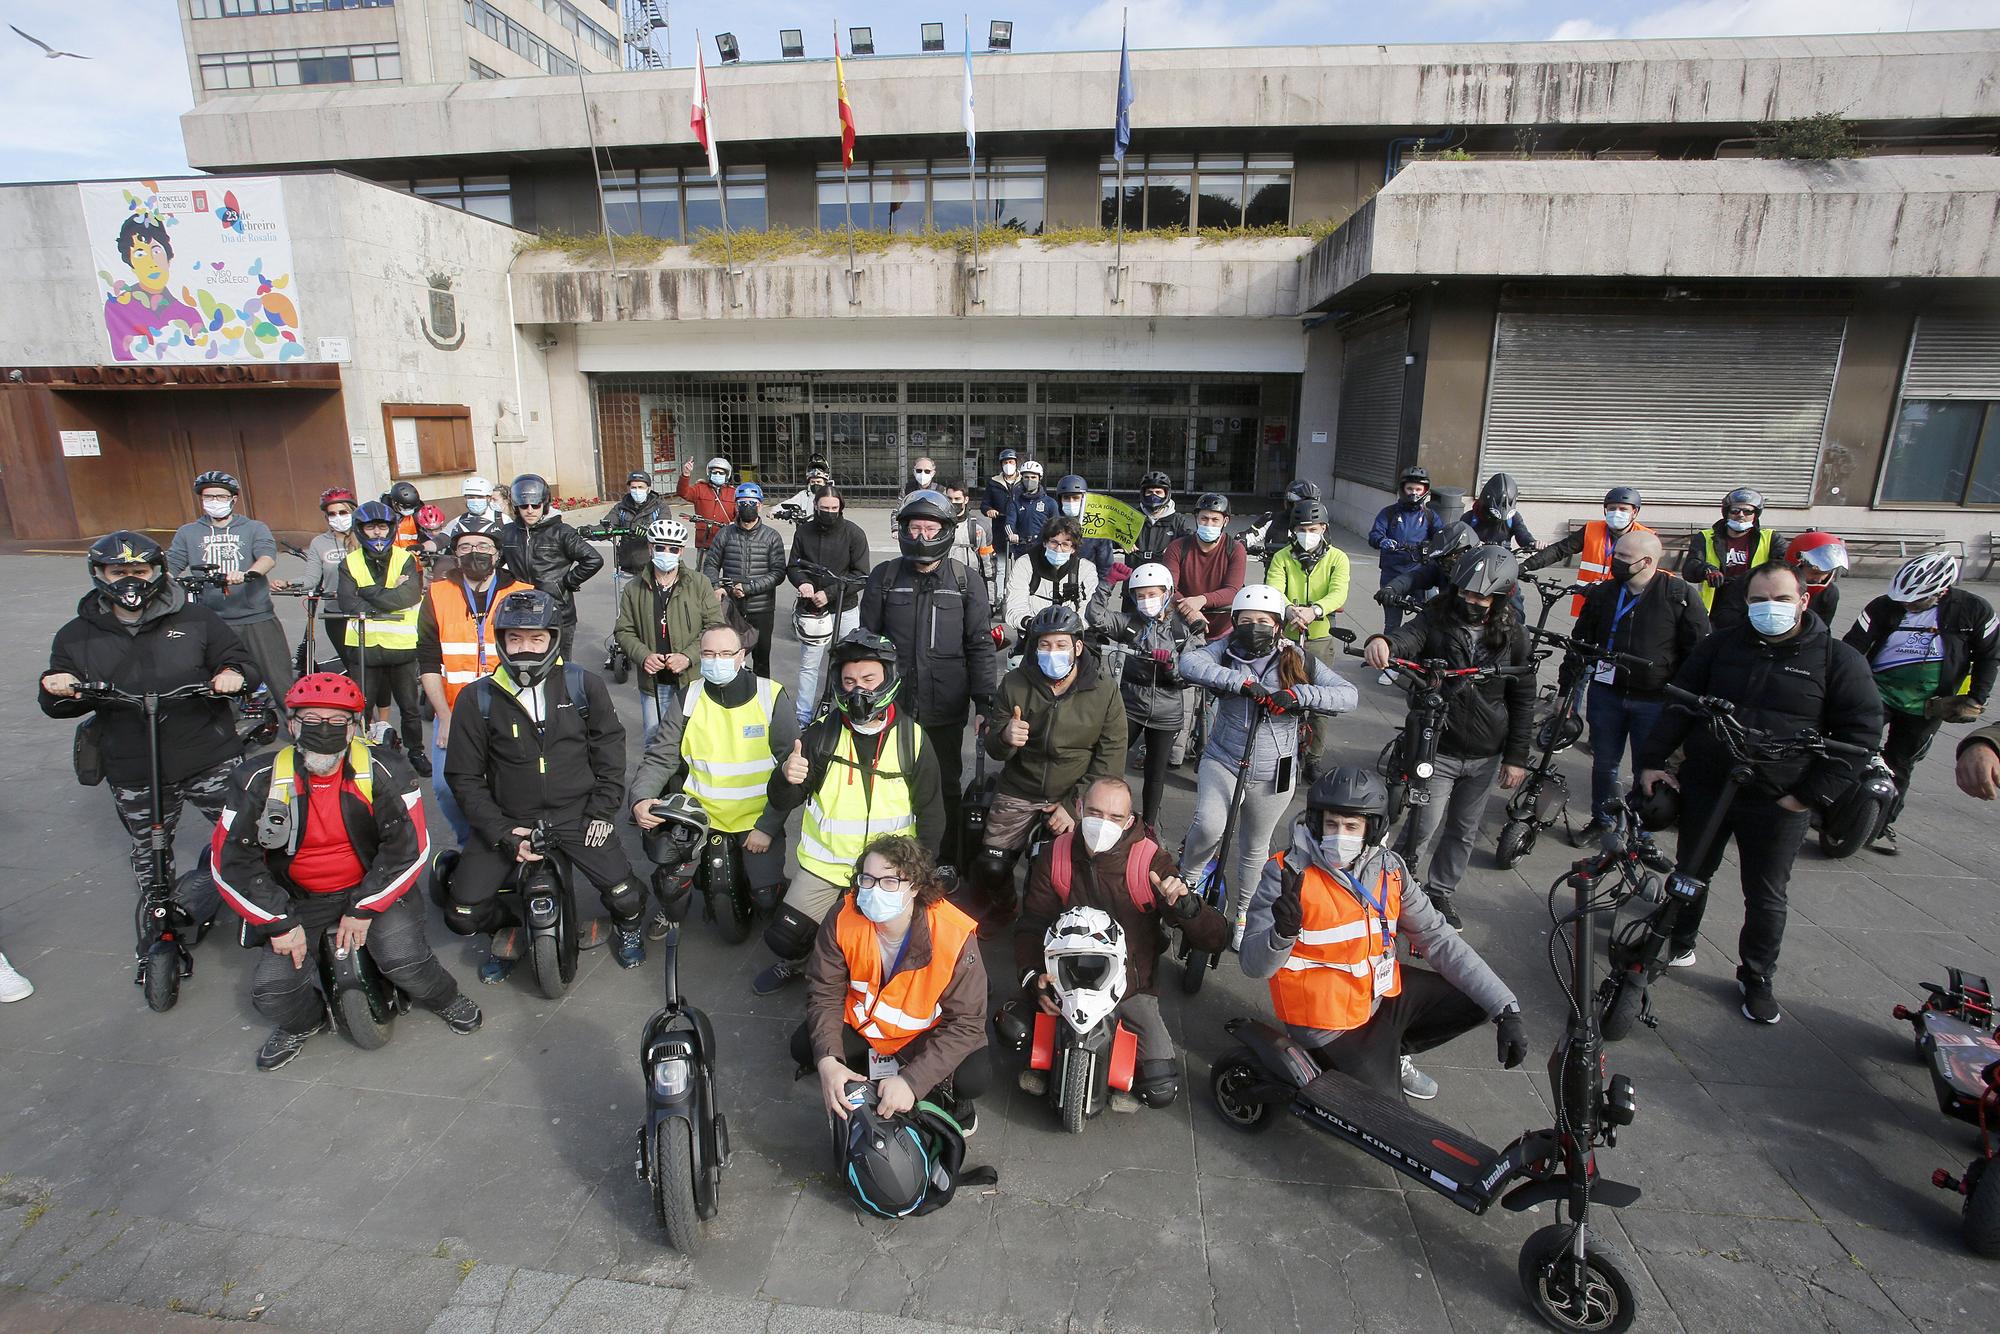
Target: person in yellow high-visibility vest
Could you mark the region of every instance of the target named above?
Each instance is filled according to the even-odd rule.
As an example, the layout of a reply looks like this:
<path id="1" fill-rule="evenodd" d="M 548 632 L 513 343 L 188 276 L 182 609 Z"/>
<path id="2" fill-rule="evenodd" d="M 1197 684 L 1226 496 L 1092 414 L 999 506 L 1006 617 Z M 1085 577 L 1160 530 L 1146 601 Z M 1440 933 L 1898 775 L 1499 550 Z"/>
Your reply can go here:
<path id="1" fill-rule="evenodd" d="M 340 568 L 338 608 L 351 618 L 345 624 L 341 655 L 380 719 L 384 719 L 392 696 L 399 712 L 403 740 L 411 765 L 420 776 L 429 777 L 434 769 L 423 732 L 417 662 L 418 625 L 425 581 L 414 553 L 395 544 L 396 516 L 385 503 L 372 500 L 358 507 L 353 528 L 360 533 L 360 545 L 346 556 Z"/>
<path id="2" fill-rule="evenodd" d="M 1762 493 L 1751 487 L 1740 487 L 1728 493 L 1721 505 L 1721 521 L 1695 533 L 1679 571 L 1682 578 L 1698 586 L 1715 633 L 1746 622 L 1748 577 L 1787 545 L 1774 531 L 1762 527 L 1761 518 L 1766 503 Z"/>
<path id="3" fill-rule="evenodd" d="M 650 803 L 671 790 L 683 790 L 701 804 L 712 831 L 732 836 L 741 848 L 743 874 L 760 911 L 775 908 L 784 890 L 784 825 L 788 812 L 769 803 L 767 794 L 769 779 L 800 737 L 795 709 L 776 682 L 754 675 L 742 636 L 727 624 L 709 629 L 701 637 L 701 681 L 665 698 L 659 726 L 636 773 L 627 799 L 642 830 L 659 824 Z M 650 929 L 656 938 L 664 935 L 666 914 L 658 912 Z"/>

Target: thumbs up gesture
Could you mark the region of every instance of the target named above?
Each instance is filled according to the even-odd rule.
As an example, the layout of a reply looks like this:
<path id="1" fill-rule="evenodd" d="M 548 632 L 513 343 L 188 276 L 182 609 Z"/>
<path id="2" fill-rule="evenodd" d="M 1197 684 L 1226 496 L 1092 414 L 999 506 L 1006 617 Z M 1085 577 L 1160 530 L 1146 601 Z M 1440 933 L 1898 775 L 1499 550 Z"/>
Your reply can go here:
<path id="1" fill-rule="evenodd" d="M 782 766 L 783 776 L 786 782 L 795 786 L 805 784 L 809 775 L 809 763 L 804 755 L 801 741 L 795 741 L 793 750 Z"/>
<path id="2" fill-rule="evenodd" d="M 1169 904 L 1175 904 L 1190 893 L 1189 889 L 1178 876 L 1162 877 L 1157 871 L 1149 873 L 1152 886 L 1163 900 Z"/>
<path id="3" fill-rule="evenodd" d="M 1017 706 L 1013 709 L 1011 721 L 1005 726 L 1004 739 L 1008 745 L 1017 749 L 1026 745 L 1029 739 L 1031 729 L 1023 717 L 1021 708 Z"/>

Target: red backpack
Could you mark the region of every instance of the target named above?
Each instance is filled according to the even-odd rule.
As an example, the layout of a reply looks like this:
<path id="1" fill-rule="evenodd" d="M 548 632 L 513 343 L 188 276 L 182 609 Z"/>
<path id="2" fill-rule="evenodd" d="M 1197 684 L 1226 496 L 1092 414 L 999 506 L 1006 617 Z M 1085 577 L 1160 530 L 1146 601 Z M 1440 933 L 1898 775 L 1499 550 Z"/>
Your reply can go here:
<path id="1" fill-rule="evenodd" d="M 1151 880 L 1151 861 L 1159 846 L 1153 839 L 1146 837 L 1135 842 L 1130 849 L 1126 866 L 1126 885 L 1133 904 L 1143 913 L 1155 907 L 1155 896 Z M 1052 884 L 1060 902 L 1067 908 L 1072 884 L 1072 853 L 1075 836 L 1074 830 L 1057 836 L 1052 845 Z"/>

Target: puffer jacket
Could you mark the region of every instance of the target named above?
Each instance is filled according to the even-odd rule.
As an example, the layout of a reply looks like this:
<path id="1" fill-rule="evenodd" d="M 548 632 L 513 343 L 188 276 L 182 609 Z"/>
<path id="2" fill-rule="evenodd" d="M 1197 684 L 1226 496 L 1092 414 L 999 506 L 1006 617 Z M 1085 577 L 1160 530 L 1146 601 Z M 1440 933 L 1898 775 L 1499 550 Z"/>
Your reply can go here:
<path id="1" fill-rule="evenodd" d="M 746 590 L 739 604 L 745 612 L 762 613 L 775 605 L 774 590 L 784 579 L 787 566 L 787 552 L 784 540 L 771 525 L 760 521 L 754 528 L 746 529 L 736 522 L 719 529 L 709 545 L 702 563 L 702 571 L 716 587 L 730 589 L 741 583 Z"/>
<path id="2" fill-rule="evenodd" d="M 650 492 L 645 506 L 634 506 L 628 494 L 608 511 L 601 522 L 603 529 L 626 530 L 625 536 L 615 539 L 615 558 L 618 570 L 628 574 L 636 574 L 648 568 L 650 563 L 650 542 L 645 530 L 649 525 L 667 514 L 664 499 L 656 492 Z"/>
<path id="3" fill-rule="evenodd" d="M 1278 650 L 1251 664 L 1235 656 L 1227 638 L 1189 648 L 1179 660 L 1179 673 L 1190 682 L 1219 695 L 1205 753 L 1233 766 L 1242 756 L 1249 741 L 1253 710 L 1263 713 L 1264 705 L 1239 693 L 1244 679 L 1254 678 L 1274 691 L 1280 688 Z M 1271 782 L 1277 780 L 1280 763 L 1297 755 L 1302 714 L 1267 715 L 1256 736 L 1247 777 L 1248 781 Z M 1335 715 L 1354 710 L 1360 701 L 1357 689 L 1323 663 L 1307 657 L 1308 682 L 1298 687 L 1299 697 L 1312 709 Z M 1284 644 L 1283 653 L 1302 653 L 1295 644 Z"/>
<path id="4" fill-rule="evenodd" d="M 1129 555 L 1128 563 L 1135 567 L 1141 564 L 1160 561 L 1168 545 L 1178 537 L 1192 537 L 1195 526 L 1193 517 L 1173 508 L 1171 502 L 1165 511 L 1145 518 L 1137 539 Z"/>
<path id="5" fill-rule="evenodd" d="M 999 781 L 999 791 L 1027 801 L 1071 803 L 1098 779 L 1120 776 L 1126 763 L 1128 729 L 1122 698 L 1094 652 L 1084 649 L 1071 687 L 1058 696 L 1032 662 L 1010 671 L 1000 682 L 992 722 L 986 733 L 986 753 L 1004 764 Z M 1027 744 L 1017 749 L 1006 742 L 1005 726 L 1018 708 L 1030 729 Z"/>
<path id="6" fill-rule="evenodd" d="M 556 599 L 561 606 L 564 625 L 575 624 L 577 617 L 574 592 L 603 569 L 604 557 L 576 529 L 567 524 L 559 514 L 549 514 L 528 529 L 518 520 L 507 523 L 500 532 L 500 544 L 506 569 Z"/>
<path id="7" fill-rule="evenodd" d="M 1116 644 L 1132 647 L 1145 656 L 1123 656 L 1119 682 L 1129 722 L 1153 730 L 1178 730 L 1185 720 L 1184 683 L 1177 670 L 1179 660 L 1190 644 L 1204 643 L 1205 629 L 1192 627 L 1171 604 L 1161 618 L 1146 618 L 1133 609 L 1125 585 L 1102 584 L 1090 602 L 1085 622 Z M 1159 662 L 1153 655 L 1163 651 L 1169 655 L 1168 662 Z"/>
<path id="8" fill-rule="evenodd" d="M 1535 676 L 1495 676 L 1447 685 L 1445 727 L 1437 745 L 1441 754 L 1468 759 L 1483 759 L 1499 753 L 1506 765 L 1525 766 L 1529 757 L 1536 688 Z M 1393 657 L 1415 660 L 1441 659 L 1458 668 L 1478 666 L 1525 666 L 1533 661 L 1529 635 L 1517 624 L 1498 652 L 1482 645 L 1484 626 L 1468 624 L 1451 609 L 1448 598 L 1446 607 L 1430 606 L 1387 636 Z"/>
<path id="9" fill-rule="evenodd" d="M 906 683 L 899 699 L 910 704 L 920 725 L 925 727 L 958 726 L 965 722 L 968 703 L 985 713 L 995 697 L 997 665 L 985 582 L 957 561 L 945 560 L 929 571 L 919 571 L 915 562 L 899 557 L 875 566 L 864 589 L 860 617 L 862 627 L 888 638 L 898 647 L 898 672 Z"/>

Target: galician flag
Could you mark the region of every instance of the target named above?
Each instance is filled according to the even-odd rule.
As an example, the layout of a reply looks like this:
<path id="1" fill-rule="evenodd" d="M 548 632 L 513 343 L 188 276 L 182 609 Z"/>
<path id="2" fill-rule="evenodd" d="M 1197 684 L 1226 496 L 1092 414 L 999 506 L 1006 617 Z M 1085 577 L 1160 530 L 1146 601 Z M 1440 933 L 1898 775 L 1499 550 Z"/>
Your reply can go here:
<path id="1" fill-rule="evenodd" d="M 837 20 L 834 31 L 834 62 L 836 75 L 838 116 L 841 128 L 842 157 L 843 167 L 851 167 L 853 162 L 856 131 L 852 107 L 849 101 L 844 76 L 844 69 L 840 53 L 839 30 Z"/>
<path id="2" fill-rule="evenodd" d="M 720 169 L 716 137 L 714 133 L 709 105 L 709 95 L 702 53 L 701 36 L 698 30 L 696 36 L 696 77 L 693 88 L 690 112 L 690 125 L 694 135 L 705 151 L 711 178 L 719 181 Z"/>
<path id="3" fill-rule="evenodd" d="M 974 97 L 973 72 L 969 31 L 969 15 L 961 15 L 965 25 L 963 86 L 962 93 L 962 118 L 969 155 L 976 156 L 975 106 Z"/>

